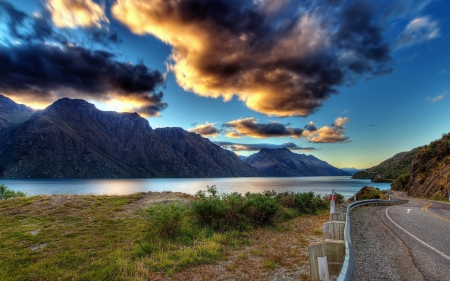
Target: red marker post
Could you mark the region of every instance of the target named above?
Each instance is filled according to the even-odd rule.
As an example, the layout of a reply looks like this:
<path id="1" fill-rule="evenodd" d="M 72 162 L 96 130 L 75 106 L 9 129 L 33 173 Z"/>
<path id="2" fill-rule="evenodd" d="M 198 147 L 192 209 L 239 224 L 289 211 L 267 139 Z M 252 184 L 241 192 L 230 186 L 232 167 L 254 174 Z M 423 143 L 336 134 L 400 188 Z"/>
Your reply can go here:
<path id="1" fill-rule="evenodd" d="M 336 201 L 335 189 L 332 189 L 332 193 L 330 197 L 330 214 L 335 213 L 335 199 Z"/>

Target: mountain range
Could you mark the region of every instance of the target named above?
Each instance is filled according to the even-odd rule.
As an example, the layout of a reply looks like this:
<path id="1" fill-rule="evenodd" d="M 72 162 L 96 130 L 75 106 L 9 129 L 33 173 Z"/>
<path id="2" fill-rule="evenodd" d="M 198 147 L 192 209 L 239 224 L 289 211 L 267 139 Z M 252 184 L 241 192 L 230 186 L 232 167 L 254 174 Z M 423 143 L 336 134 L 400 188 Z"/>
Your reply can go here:
<path id="1" fill-rule="evenodd" d="M 147 120 L 134 113 L 123 113 L 100 111 L 93 105 L 83 100 L 64 98 L 57 101 L 45 109 L 32 114 L 26 121 L 19 122 L 2 129 L 0 143 L 0 173 L 2 177 L 13 178 L 92 178 L 167 177 L 235 177 L 260 176 L 259 172 L 253 167 L 244 163 L 232 152 L 223 149 L 197 134 L 188 132 L 180 128 L 170 128 L 152 129 Z M 25 111 L 21 105 L 2 102 L 2 106 L 11 107 L 7 112 L 18 112 L 19 108 Z"/>
<path id="2" fill-rule="evenodd" d="M 116 178 L 179 177 L 242 177 L 265 176 L 335 176 L 348 174 L 311 155 L 296 154 L 287 149 L 263 149 L 259 152 L 248 157 L 240 157 L 230 151 L 226 150 L 197 134 L 178 128 L 161 128 L 153 129 L 147 121 L 136 113 L 120 113 L 109 111 L 101 111 L 85 100 L 64 98 L 57 101 L 43 110 L 34 110 L 27 106 L 18 104 L 6 97 L 0 95 L 1 114 L 0 165 L 0 176 L 7 178 Z"/>
<path id="3" fill-rule="evenodd" d="M 292 152 L 286 148 L 281 148 L 273 149 L 263 148 L 257 153 L 243 159 L 244 162 L 258 169 L 258 171 L 267 176 L 276 177 L 316 176 L 349 176 L 350 174 L 335 167 L 311 155 L 297 154 Z"/>

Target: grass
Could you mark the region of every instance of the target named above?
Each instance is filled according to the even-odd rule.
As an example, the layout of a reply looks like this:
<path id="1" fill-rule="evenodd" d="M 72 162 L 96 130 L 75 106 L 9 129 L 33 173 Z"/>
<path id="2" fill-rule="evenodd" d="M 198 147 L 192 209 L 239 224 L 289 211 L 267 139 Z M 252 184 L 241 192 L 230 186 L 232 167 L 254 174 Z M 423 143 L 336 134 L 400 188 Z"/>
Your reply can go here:
<path id="1" fill-rule="evenodd" d="M 322 210 L 317 211 L 319 215 L 308 215 L 300 217 L 301 211 L 290 211 L 283 207 L 273 207 L 272 195 L 243 196 L 242 212 L 257 218 L 253 221 L 244 218 L 241 224 L 242 228 L 228 227 L 222 230 L 202 222 L 191 205 L 179 203 L 152 205 L 148 208 L 135 211 L 129 208 L 144 199 L 145 193 L 122 196 L 65 195 L 24 197 L 0 201 L 0 269 L 0 280 L 191 280 L 191 274 L 197 274 L 196 280 L 216 280 L 215 269 L 223 263 L 224 271 L 231 276 L 243 273 L 258 279 L 258 271 L 275 271 L 283 266 L 303 270 L 307 260 L 300 252 L 305 250 L 314 232 L 327 217 Z M 256 263 L 258 270 L 247 271 L 245 267 Z M 260 212 L 260 204 L 268 212 Z M 254 199 L 245 204 L 245 198 Z M 311 200 L 317 197 L 305 196 Z M 280 216 L 280 212 L 290 214 Z"/>

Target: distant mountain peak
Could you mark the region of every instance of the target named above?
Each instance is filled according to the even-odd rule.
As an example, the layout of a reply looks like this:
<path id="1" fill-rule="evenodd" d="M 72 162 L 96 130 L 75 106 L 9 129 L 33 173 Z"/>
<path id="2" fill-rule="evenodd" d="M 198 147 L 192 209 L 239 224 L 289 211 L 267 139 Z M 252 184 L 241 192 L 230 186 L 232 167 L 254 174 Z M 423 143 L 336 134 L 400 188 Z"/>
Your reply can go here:
<path id="1" fill-rule="evenodd" d="M 274 149 L 264 148 L 257 153 L 251 155 L 243 160 L 246 163 L 253 166 L 266 176 L 278 176 L 282 177 L 287 176 L 349 176 L 348 173 L 330 165 L 324 161 L 321 160 L 312 155 L 297 154 L 286 148 L 278 148 Z"/>

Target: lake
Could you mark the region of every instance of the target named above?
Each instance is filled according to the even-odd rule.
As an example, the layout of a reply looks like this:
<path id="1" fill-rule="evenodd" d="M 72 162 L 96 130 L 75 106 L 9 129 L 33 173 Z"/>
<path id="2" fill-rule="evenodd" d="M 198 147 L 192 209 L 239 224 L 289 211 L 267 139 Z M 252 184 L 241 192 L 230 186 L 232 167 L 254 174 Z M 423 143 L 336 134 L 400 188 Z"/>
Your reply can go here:
<path id="1" fill-rule="evenodd" d="M 156 191 L 160 192 L 164 191 L 181 192 L 194 195 L 198 190 L 206 190 L 207 186 L 216 185 L 217 189 L 220 193 L 227 193 L 236 192 L 243 193 L 250 192 L 255 193 L 267 190 L 273 190 L 277 192 L 293 191 L 294 192 L 305 192 L 312 191 L 320 195 L 330 194 L 332 189 L 348 198 L 358 191 L 365 185 L 377 187 L 383 190 L 390 189 L 390 183 L 373 183 L 368 180 L 352 179 L 348 176 L 340 176 L 336 177 L 286 177 L 282 178 L 260 177 L 238 178 L 165 178 L 139 179 L 0 179 L 0 183 L 7 185 L 10 189 L 24 192 L 28 195 L 37 195 L 42 194 L 46 195 L 67 194 L 93 194 L 122 195 L 140 192 Z"/>

